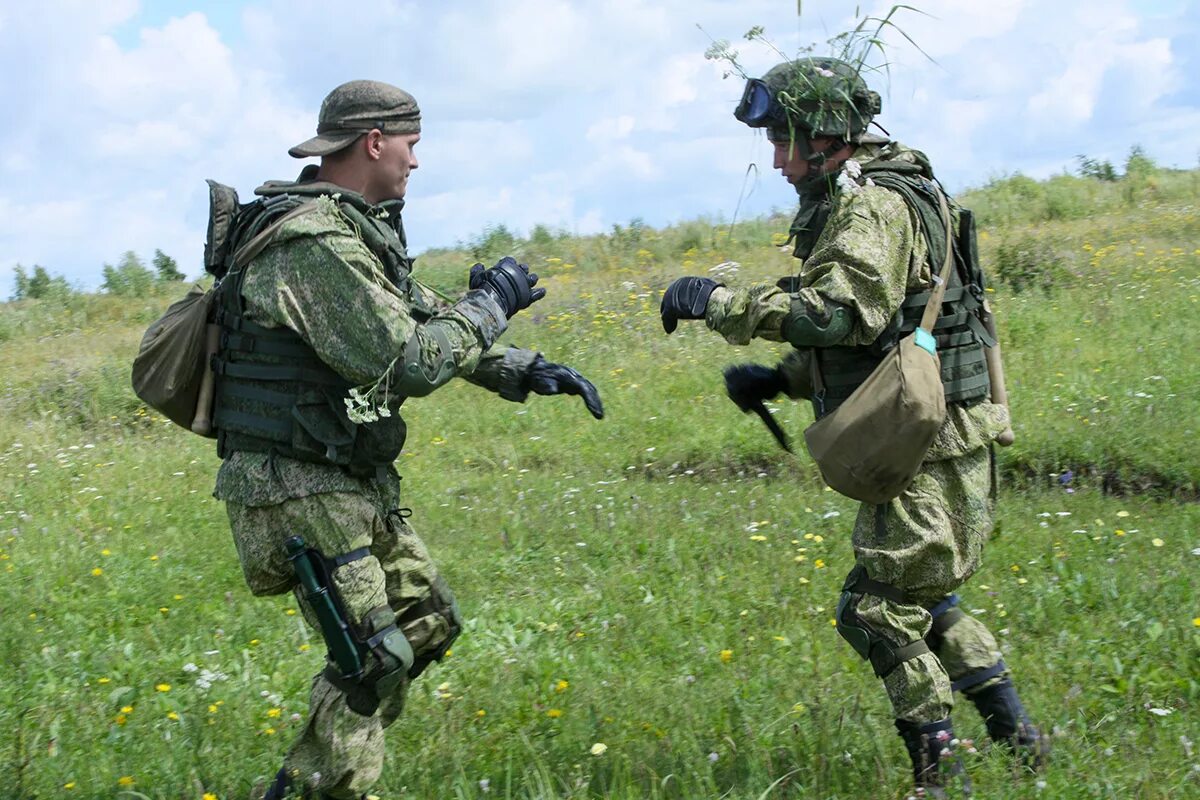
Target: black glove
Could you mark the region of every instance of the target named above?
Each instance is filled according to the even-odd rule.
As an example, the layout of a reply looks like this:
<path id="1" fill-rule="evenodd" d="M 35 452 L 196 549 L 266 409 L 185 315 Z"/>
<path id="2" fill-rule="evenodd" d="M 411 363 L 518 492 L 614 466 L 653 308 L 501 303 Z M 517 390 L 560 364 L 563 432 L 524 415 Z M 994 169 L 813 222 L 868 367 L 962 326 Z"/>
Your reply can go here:
<path id="1" fill-rule="evenodd" d="M 660 305 L 660 312 L 664 329 L 669 334 L 675 330 L 679 319 L 703 319 L 710 296 L 714 289 L 724 285 L 709 278 L 689 276 L 677 279 L 667 288 Z"/>
<path id="2" fill-rule="evenodd" d="M 562 394 L 582 396 L 588 411 L 597 419 L 603 419 L 603 408 L 600 396 L 594 385 L 575 370 L 567 366 L 553 363 L 539 357 L 531 367 L 527 377 L 527 388 L 540 395 L 553 395 Z"/>
<path id="3" fill-rule="evenodd" d="M 749 412 L 764 401 L 773 398 L 786 389 L 786 379 L 779 369 L 757 364 L 739 364 L 726 367 L 723 373 L 727 392 L 731 400 L 744 412 Z"/>
<path id="4" fill-rule="evenodd" d="M 533 289 L 538 280 L 538 275 L 530 273 L 527 265 L 518 263 L 510 256 L 502 257 L 492 268 L 484 268 L 483 264 L 477 263 L 470 270 L 469 289 L 481 289 L 487 292 L 501 305 L 507 318 L 511 318 L 518 312 L 545 296 L 545 289 Z"/>
<path id="5" fill-rule="evenodd" d="M 755 412 L 785 451 L 792 452 L 789 440 L 779 423 L 774 419 L 766 407 L 764 401 L 773 398 L 786 389 L 786 379 L 779 369 L 756 364 L 740 364 L 727 367 L 724 372 L 727 393 L 743 413 Z"/>

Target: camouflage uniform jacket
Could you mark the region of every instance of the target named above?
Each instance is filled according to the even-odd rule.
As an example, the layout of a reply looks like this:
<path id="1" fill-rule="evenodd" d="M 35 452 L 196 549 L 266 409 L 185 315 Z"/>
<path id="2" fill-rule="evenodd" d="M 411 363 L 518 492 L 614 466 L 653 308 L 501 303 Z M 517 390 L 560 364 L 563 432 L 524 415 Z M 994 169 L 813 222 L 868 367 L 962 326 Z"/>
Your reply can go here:
<path id="1" fill-rule="evenodd" d="M 338 197 L 352 194 L 332 184 L 313 184 L 309 169 L 296 184 L 272 182 L 257 190 L 260 195 L 299 188 L 304 195 L 315 196 L 315 209 L 279 225 L 267 246 L 246 265 L 242 294 L 247 319 L 266 327 L 286 326 L 299 334 L 325 364 L 354 385 L 367 385 L 404 368 L 405 345 L 416 335 L 421 359 L 432 358 L 439 346 L 431 330 L 435 325 L 452 345 L 454 374 L 517 403 L 526 400 L 525 377 L 539 353 L 512 347 L 502 354 L 484 351 L 487 338 L 475 323 L 411 277 L 397 282 L 339 206 Z M 393 468 L 385 486 L 377 486 L 371 477 L 358 477 L 335 465 L 306 462 L 271 454 L 237 451 L 228 455 L 218 472 L 214 497 L 250 506 L 272 505 L 286 500 L 331 491 L 358 491 L 397 496 L 399 479 Z M 404 253 L 403 229 L 398 215 L 403 202 L 396 200 L 369 207 L 366 217 L 394 250 Z M 396 412 L 404 398 L 393 396 L 385 402 L 390 412 Z M 504 318 L 497 305 L 477 316 Z"/>
<path id="2" fill-rule="evenodd" d="M 867 181 L 839 177 L 828 219 L 809 257 L 802 262 L 794 293 L 789 293 L 771 283 L 741 288 L 718 287 L 712 294 L 706 313 L 706 324 L 732 344 L 747 344 L 753 337 L 782 342 L 781 322 L 796 303 L 820 317 L 826 317 L 829 301 L 851 308 L 856 322 L 840 345 L 869 345 L 885 330 L 908 293 L 927 289 L 932 281 L 926 246 L 917 215 L 897 193 Z M 947 418 L 927 457 L 928 462 L 955 457 L 989 444 L 1007 425 L 1008 410 L 987 401 L 968 407 L 951 403 Z M 788 381 L 788 394 L 797 400 L 811 396 L 811 349 L 800 348 L 788 353 L 780 365 Z M 896 143 L 862 145 L 853 157 L 862 166 L 878 159 L 928 165 L 925 155 Z"/>

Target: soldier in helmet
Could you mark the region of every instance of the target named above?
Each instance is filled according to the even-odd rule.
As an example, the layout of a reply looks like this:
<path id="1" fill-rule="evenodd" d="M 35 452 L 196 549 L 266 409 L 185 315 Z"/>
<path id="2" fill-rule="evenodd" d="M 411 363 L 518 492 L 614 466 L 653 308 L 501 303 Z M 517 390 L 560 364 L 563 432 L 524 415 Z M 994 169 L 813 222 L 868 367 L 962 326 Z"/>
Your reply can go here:
<path id="1" fill-rule="evenodd" d="M 531 393 L 581 395 L 593 417 L 603 417 L 599 393 L 582 375 L 526 349 L 491 350 L 512 316 L 545 295 L 528 268 L 507 257 L 488 269 L 476 264 L 469 273 L 469 291 L 458 300 L 444 300 L 415 279 L 400 214 L 420 135 L 420 112 L 411 94 L 383 82 L 355 81 L 336 87 L 322 103 L 316 136 L 290 150 L 295 158 L 321 157 L 294 181 L 267 182 L 253 204 L 215 203 L 208 248 L 228 253 L 220 286 L 218 320 L 222 328 L 213 419 L 222 458 L 214 495 L 224 501 L 248 588 L 257 596 L 296 591 L 307 620 L 322 633 L 330 657 L 312 683 L 308 717 L 264 797 L 359 798 L 379 779 L 384 757 L 384 730 L 399 717 L 409 682 L 445 654 L 462 627 L 455 599 L 408 520 L 394 463 L 406 438 L 401 403 L 433 393 L 456 376 L 520 403 Z"/>
<path id="2" fill-rule="evenodd" d="M 834 411 L 872 371 L 887 351 L 916 326 L 949 246 L 956 263 L 935 329 L 948 414 L 913 483 L 894 501 L 861 505 L 852 533 L 856 562 L 846 581 L 836 615 L 837 628 L 882 681 L 894 709 L 895 723 L 911 758 L 917 794 L 943 798 L 951 775 L 960 775 L 964 792 L 970 785 L 949 745 L 956 740 L 950 716 L 956 690 L 970 700 L 982 715 L 992 739 L 1036 763 L 1047 745 L 1024 711 L 994 637 L 982 623 L 959 608 L 956 591 L 979 567 L 983 544 L 992 528 L 994 478 L 992 442 L 1008 425 L 1007 408 L 991 402 L 983 348 L 994 343 L 979 319 L 985 284 L 974 254 L 974 233 L 968 210 L 953 207 L 953 224 L 948 231 L 940 211 L 943 194 L 925 154 L 866 130 L 882 104 L 852 65 L 832 58 L 802 58 L 775 66 L 761 79 L 749 80 L 734 116 L 752 128 L 764 128 L 774 148 L 774 166 L 796 189 L 801 205 L 789 231 L 800 272 L 775 284 L 729 287 L 705 277 L 683 277 L 670 284 L 660 304 L 664 329 L 670 334 L 680 320 L 701 320 L 735 346 L 758 337 L 794 346 L 777 366 L 743 364 L 726 369 L 727 391 L 743 410 L 783 393 L 794 399 L 811 399 L 818 418 Z"/>

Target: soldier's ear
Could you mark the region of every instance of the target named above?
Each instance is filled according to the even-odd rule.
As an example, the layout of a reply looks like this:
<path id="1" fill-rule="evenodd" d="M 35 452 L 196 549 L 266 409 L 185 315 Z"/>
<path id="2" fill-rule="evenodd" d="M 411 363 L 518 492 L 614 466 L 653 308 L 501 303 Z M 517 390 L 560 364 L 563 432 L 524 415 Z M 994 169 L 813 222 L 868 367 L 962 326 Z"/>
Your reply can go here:
<path id="1" fill-rule="evenodd" d="M 365 153 L 370 160 L 377 160 L 381 157 L 386 146 L 386 136 L 377 128 L 371 130 L 363 136 L 363 144 Z"/>

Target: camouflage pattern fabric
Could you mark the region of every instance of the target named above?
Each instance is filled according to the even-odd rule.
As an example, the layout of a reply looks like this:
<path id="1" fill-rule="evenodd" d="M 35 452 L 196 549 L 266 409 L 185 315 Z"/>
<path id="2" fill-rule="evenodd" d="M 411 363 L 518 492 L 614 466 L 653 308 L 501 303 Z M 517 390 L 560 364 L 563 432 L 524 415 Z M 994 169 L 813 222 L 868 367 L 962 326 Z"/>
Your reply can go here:
<path id="1" fill-rule="evenodd" d="M 325 363 L 349 381 L 370 385 L 396 369 L 407 342 L 415 335 L 423 362 L 440 348 L 430 332 L 437 326 L 451 344 L 456 375 L 516 402 L 526 400 L 525 379 L 539 353 L 514 347 L 502 353 L 486 352 L 476 323 L 462 313 L 463 301 L 454 306 L 404 273 L 398 283 L 334 198 L 317 192 L 317 209 L 282 224 L 269 243 L 247 266 L 242 292 L 247 317 L 265 327 L 286 326 L 299 333 Z M 234 540 L 248 587 L 256 595 L 273 595 L 296 589 L 296 576 L 284 553 L 283 541 L 295 534 L 329 557 L 368 547 L 371 555 L 338 568 L 332 575 L 351 620 L 359 623 L 368 611 L 386 603 L 399 617 L 419 602 L 431 611 L 400 625 L 417 658 L 437 652 L 448 636 L 456 612 L 452 592 L 440 578 L 423 543 L 400 515 L 400 478 L 392 466 L 380 476 L 359 477 L 338 466 L 297 460 L 277 454 L 236 451 L 227 454 L 218 473 L 214 496 L 225 501 Z M 383 731 L 401 715 L 406 686 L 388 699 L 368 718 L 348 709 L 343 693 L 318 673 L 312 684 L 308 719 L 284 760 L 296 783 L 335 798 L 359 798 L 378 780 L 384 759 Z M 385 237 L 387 248 L 398 258 L 391 266 L 408 264 L 398 213 L 402 203 L 391 201 L 368 210 L 372 237 Z M 301 601 L 306 620 L 314 627 L 313 650 L 323 652 L 325 644 L 309 608 Z M 283 192 L 304 183 L 268 185 Z"/>
<path id="2" fill-rule="evenodd" d="M 396 512 L 398 482 L 388 485 L 367 484 L 359 491 L 327 492 L 260 506 L 226 502 L 232 533 L 248 586 L 255 595 L 278 594 L 292 589 L 314 634 L 314 649 L 324 649 L 319 626 L 296 586 L 295 574 L 284 553 L 284 541 L 291 535 L 301 535 L 308 545 L 330 556 L 368 546 L 370 555 L 336 569 L 332 577 L 351 622 L 360 623 L 369 610 L 386 603 L 399 615 L 433 595 L 441 611 L 405 621 L 401 629 L 417 656 L 437 650 L 449 633 L 454 600 L 417 534 Z M 358 798 L 378 780 L 384 759 L 384 730 L 398 718 L 403 707 L 406 685 L 384 702 L 373 716 L 365 717 L 349 709 L 342 694 L 319 672 L 312 683 L 308 716 L 303 729 L 283 762 L 297 784 L 340 798 Z M 269 457 L 259 454 L 252 457 L 263 462 Z"/>
<path id="3" fill-rule="evenodd" d="M 984 401 L 968 408 L 953 403 L 917 478 L 904 494 L 884 506 L 862 504 L 853 533 L 857 565 L 865 567 L 870 577 L 905 591 L 915 602 L 903 604 L 868 594 L 856 597 L 859 618 L 898 647 L 923 639 L 932 622 L 927 609 L 964 583 L 979 566 L 983 544 L 991 530 L 993 485 L 989 445 L 1008 424 L 1008 409 Z M 715 289 L 707 307 L 706 324 L 732 344 L 745 344 L 755 337 L 781 342 L 780 326 L 787 313 L 798 303 L 818 315 L 826 315 L 829 301 L 852 308 L 857 321 L 841 345 L 868 345 L 882 333 L 908 292 L 925 288 L 932 282 L 926 247 L 916 216 L 899 195 L 862 179 L 853 187 L 843 187 L 835 193 L 830 217 L 809 258 L 802 263 L 793 293 L 772 285 Z M 896 717 L 920 724 L 945 719 L 954 703 L 949 682 L 998 662 L 996 641 L 984 625 L 968 615 L 947 631 L 939 650 L 905 662 L 884 680 Z M 790 351 L 780 364 L 792 398 L 811 396 L 811 350 Z M 879 158 L 922 163 L 925 156 L 895 143 L 860 146 L 853 157 L 863 166 Z M 1003 674 L 975 687 L 975 691 L 999 681 Z"/>
<path id="4" fill-rule="evenodd" d="M 954 458 L 925 462 L 913 484 L 899 497 L 885 505 L 860 505 L 852 537 L 857 566 L 862 566 L 873 579 L 902 588 L 912 602 L 904 604 L 872 595 L 856 596 L 858 617 L 898 647 L 920 640 L 929 633 L 932 619 L 927 609 L 958 589 L 979 567 L 984 543 L 992 528 L 992 478 L 990 449 L 982 447 Z M 924 724 L 947 718 L 953 705 L 950 682 L 994 664 L 1001 658 L 996 642 L 985 626 L 968 614 L 947 630 L 939 649 L 903 663 L 883 680 L 897 718 Z M 976 688 L 981 689 L 1002 679 L 1000 674 Z"/>

